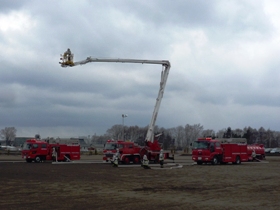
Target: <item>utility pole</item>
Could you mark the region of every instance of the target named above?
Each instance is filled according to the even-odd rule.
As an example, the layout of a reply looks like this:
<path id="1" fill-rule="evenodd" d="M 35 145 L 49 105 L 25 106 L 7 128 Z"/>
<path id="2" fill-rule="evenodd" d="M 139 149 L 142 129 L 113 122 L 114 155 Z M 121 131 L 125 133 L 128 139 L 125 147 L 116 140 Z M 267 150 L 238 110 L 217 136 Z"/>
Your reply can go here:
<path id="1" fill-rule="evenodd" d="M 129 116 L 126 114 L 122 114 L 122 121 L 123 129 L 122 136 L 122 140 L 124 140 L 124 118 Z"/>

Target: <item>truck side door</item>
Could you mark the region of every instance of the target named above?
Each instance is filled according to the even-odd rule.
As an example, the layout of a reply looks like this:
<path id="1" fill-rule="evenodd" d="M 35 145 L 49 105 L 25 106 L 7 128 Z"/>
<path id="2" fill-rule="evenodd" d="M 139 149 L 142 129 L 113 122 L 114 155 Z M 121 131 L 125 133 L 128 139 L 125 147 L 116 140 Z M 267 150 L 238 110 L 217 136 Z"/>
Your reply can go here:
<path id="1" fill-rule="evenodd" d="M 222 153 L 221 143 L 220 142 L 216 142 L 215 145 L 215 151 L 219 153 L 219 154 L 223 154 Z"/>
<path id="2" fill-rule="evenodd" d="M 41 143 L 41 151 L 42 155 L 47 155 L 48 154 L 47 143 L 43 143 L 42 145 Z"/>
<path id="3" fill-rule="evenodd" d="M 215 143 L 213 142 L 211 142 L 209 147 L 210 149 L 210 153 L 216 152 L 215 151 Z"/>

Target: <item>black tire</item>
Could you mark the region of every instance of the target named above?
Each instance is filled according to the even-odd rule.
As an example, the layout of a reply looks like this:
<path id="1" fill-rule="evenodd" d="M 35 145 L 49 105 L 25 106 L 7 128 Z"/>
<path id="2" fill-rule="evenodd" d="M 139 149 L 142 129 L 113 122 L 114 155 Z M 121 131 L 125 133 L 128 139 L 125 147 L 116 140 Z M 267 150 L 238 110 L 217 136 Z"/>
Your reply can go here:
<path id="1" fill-rule="evenodd" d="M 41 160 L 42 160 L 40 156 L 36 156 L 35 159 L 36 164 L 37 163 L 41 162 Z"/>
<path id="2" fill-rule="evenodd" d="M 123 163 L 126 164 L 130 164 L 130 157 L 124 157 Z"/>
<path id="3" fill-rule="evenodd" d="M 213 165 L 215 165 L 219 164 L 219 160 L 217 156 L 214 156 L 214 157 L 211 163 Z"/>
<path id="4" fill-rule="evenodd" d="M 31 163 L 33 161 L 30 159 L 26 159 L 27 164 L 28 163 Z"/>
<path id="5" fill-rule="evenodd" d="M 241 164 L 241 161 L 239 156 L 237 156 L 236 159 L 235 164 Z"/>
<path id="6" fill-rule="evenodd" d="M 140 164 L 141 162 L 140 156 L 134 156 L 133 159 L 133 163 L 136 164 Z"/>
<path id="7" fill-rule="evenodd" d="M 201 161 L 197 161 L 198 166 L 199 165 L 202 165 L 204 163 Z"/>

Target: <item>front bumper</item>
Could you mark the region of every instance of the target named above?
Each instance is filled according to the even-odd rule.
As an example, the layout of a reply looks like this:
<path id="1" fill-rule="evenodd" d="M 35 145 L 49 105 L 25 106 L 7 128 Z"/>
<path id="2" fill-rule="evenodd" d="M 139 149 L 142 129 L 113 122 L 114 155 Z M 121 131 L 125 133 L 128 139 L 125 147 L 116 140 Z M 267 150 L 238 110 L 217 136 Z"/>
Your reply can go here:
<path id="1" fill-rule="evenodd" d="M 104 154 L 103 156 L 103 160 L 106 161 L 111 161 L 113 157 L 114 154 L 110 153 L 108 154 Z"/>
<path id="2" fill-rule="evenodd" d="M 192 156 L 192 160 L 196 162 L 200 162 L 198 161 L 205 162 L 211 162 L 211 159 L 209 157 L 201 156 Z"/>

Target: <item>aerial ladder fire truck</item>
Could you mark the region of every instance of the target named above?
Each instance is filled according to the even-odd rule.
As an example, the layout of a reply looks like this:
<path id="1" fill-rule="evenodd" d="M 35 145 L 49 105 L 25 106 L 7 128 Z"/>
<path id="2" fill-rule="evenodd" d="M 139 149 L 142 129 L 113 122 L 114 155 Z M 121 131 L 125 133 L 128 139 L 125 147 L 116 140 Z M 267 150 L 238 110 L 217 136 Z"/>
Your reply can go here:
<path id="1" fill-rule="evenodd" d="M 118 147 L 118 145 L 121 145 L 119 149 L 120 155 L 120 161 L 124 163 L 128 163 L 132 162 L 136 163 L 140 163 L 140 159 L 143 159 L 143 156 L 146 154 L 150 161 L 157 161 L 160 153 L 161 147 L 158 141 L 159 136 L 155 136 L 154 129 L 159 109 L 161 103 L 169 72 L 171 66 L 169 60 L 152 60 L 130 59 L 110 59 L 96 58 L 88 57 L 84 60 L 76 62 L 73 61 L 74 55 L 69 48 L 65 53 L 61 55 L 60 62 L 61 67 L 72 67 L 86 64 L 92 62 L 104 62 L 127 63 L 150 64 L 155 64 L 162 65 L 162 70 L 161 75 L 160 86 L 154 109 L 152 116 L 145 139 L 145 146 L 143 147 L 133 143 L 126 143 L 123 141 L 115 141 L 109 140 L 107 144 L 115 144 L 114 148 L 108 149 L 104 155 L 104 160 L 108 160 L 113 157 L 113 155 Z M 169 157 L 169 153 L 165 153 L 164 155 L 166 159 L 173 157 Z"/>

